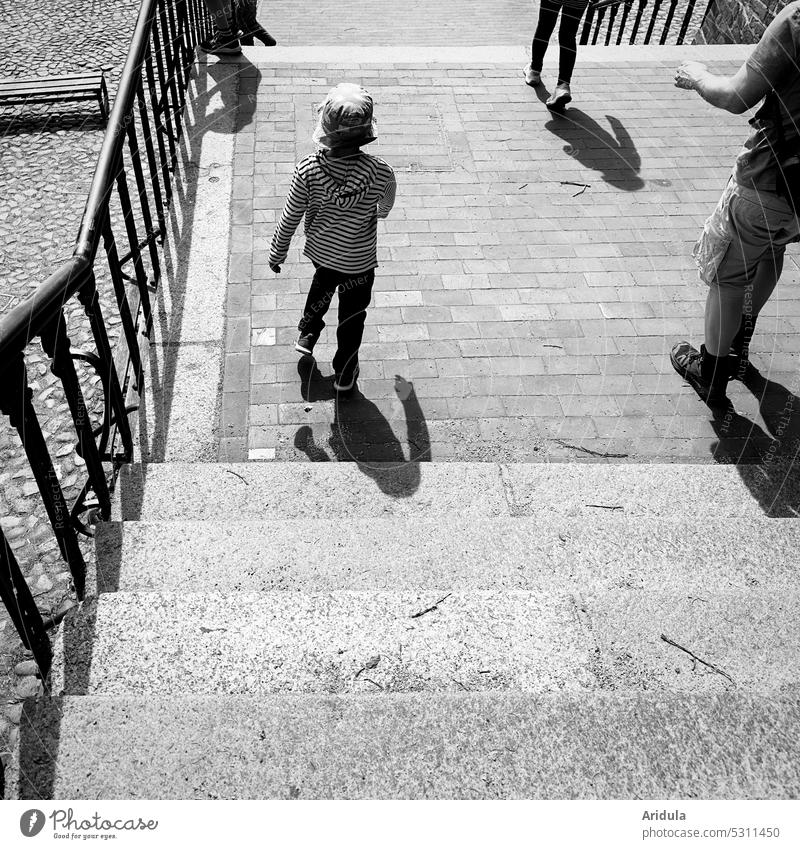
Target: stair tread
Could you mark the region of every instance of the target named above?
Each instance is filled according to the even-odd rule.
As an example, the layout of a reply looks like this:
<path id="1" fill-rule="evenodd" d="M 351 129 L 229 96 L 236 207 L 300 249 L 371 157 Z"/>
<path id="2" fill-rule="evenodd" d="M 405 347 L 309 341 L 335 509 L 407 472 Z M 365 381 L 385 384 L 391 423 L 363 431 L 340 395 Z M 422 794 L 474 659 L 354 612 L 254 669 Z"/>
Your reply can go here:
<path id="1" fill-rule="evenodd" d="M 714 693 L 733 687 L 771 693 L 800 679 L 800 627 L 797 590 L 777 596 L 771 589 L 746 588 L 695 597 L 678 583 L 655 594 L 628 589 L 566 593 L 498 589 L 388 592 L 363 591 L 238 593 L 106 593 L 66 620 L 56 644 L 53 676 L 54 690 L 70 694 L 179 693 L 365 692 L 381 688 L 391 691 L 521 690 L 531 692 L 620 688 Z M 685 649 L 667 643 L 663 634 Z"/>
<path id="2" fill-rule="evenodd" d="M 96 536 L 98 591 L 208 589 L 221 592 L 274 590 L 399 589 L 460 586 L 554 590 L 585 585 L 617 586 L 634 585 L 646 589 L 680 584 L 697 595 L 723 588 L 769 585 L 777 592 L 791 591 L 797 580 L 796 550 L 800 549 L 800 523 L 790 519 L 744 518 L 715 524 L 694 516 L 688 519 L 633 517 L 605 511 L 590 523 L 586 519 L 550 514 L 527 517 L 433 517 L 351 518 L 347 522 L 326 518 L 242 522 L 234 521 L 112 522 L 99 525 Z"/>
<path id="3" fill-rule="evenodd" d="M 771 699 L 737 692 L 704 696 L 600 693 L 528 695 L 519 693 L 340 696 L 178 697 L 150 696 L 55 698 L 27 708 L 22 724 L 21 797 L 62 799 L 131 798 L 574 798 L 796 798 L 800 793 L 800 740 L 794 731 L 800 723 L 800 692 L 797 687 Z"/>
<path id="4" fill-rule="evenodd" d="M 421 463 L 318 463 L 296 464 L 258 463 L 173 463 L 130 466 L 120 473 L 113 519 L 172 519 L 267 518 L 311 515 L 354 516 L 461 514 L 479 516 L 508 515 L 536 515 L 550 511 L 565 515 L 596 515 L 602 509 L 622 510 L 629 515 L 679 516 L 705 514 L 715 516 L 800 516 L 800 483 L 778 463 L 766 466 L 679 464 L 619 464 L 601 463 L 567 464 Z"/>

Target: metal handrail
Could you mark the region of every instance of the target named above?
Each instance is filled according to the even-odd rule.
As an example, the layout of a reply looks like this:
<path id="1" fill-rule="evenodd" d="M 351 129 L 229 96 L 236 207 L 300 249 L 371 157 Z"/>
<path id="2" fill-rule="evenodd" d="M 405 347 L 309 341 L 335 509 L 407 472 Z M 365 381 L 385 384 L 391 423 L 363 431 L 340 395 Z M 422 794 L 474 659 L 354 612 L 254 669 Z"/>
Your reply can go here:
<path id="1" fill-rule="evenodd" d="M 602 43 L 606 45 L 627 43 L 632 45 L 639 44 L 647 45 L 653 42 L 663 45 L 668 39 L 680 5 L 687 3 L 680 18 L 680 27 L 675 42 L 678 46 L 683 44 L 695 11 L 697 0 L 600 0 L 596 3 L 590 3 L 586 10 L 579 41 L 581 45 Z M 707 4 L 702 19 L 703 23 L 716 0 L 702 0 Z M 645 18 L 645 30 L 642 36 L 639 31 Z M 631 11 L 635 7 L 636 11 L 631 24 Z M 650 14 L 646 20 L 648 5 Z"/>
<path id="2" fill-rule="evenodd" d="M 93 176 L 72 257 L 44 281 L 31 296 L 0 319 L 0 410 L 19 434 L 61 553 L 70 571 L 78 600 L 84 598 L 86 569 L 77 536 L 93 534 L 79 516 L 94 506 L 105 520 L 110 516 L 110 485 L 104 462 L 114 467 L 132 458 L 133 442 L 126 395 L 131 392 L 141 395 L 144 381 L 139 336 L 149 337 L 152 320 L 150 295 L 162 278 L 157 243 L 166 236 L 166 214 L 172 195 L 172 179 L 183 129 L 182 116 L 196 44 L 211 33 L 211 20 L 201 0 L 142 0 L 131 42 Z M 33 406 L 25 359 L 25 348 L 38 337 L 51 363 L 51 371 L 60 379 L 75 429 L 77 453 L 85 462 L 87 479 L 71 507 L 67 502 Z M 44 679 L 49 674 L 51 651 L 44 624 L 13 553 L 0 530 L 0 595 L 26 647 L 32 651 Z M 101 245 L 104 250 L 122 335 L 115 348 L 110 341 L 97 283 Z M 96 353 L 71 349 L 64 307 L 76 297 L 89 319 Z M 93 426 L 75 366 L 80 361 L 96 370 L 103 390 L 104 413 L 100 426 Z M 113 216 L 111 206 L 116 199 L 122 215 Z M 129 261 L 134 266 L 132 275 L 122 270 Z M 121 222 L 125 234 L 117 234 Z M 114 450 L 119 438 L 121 451 Z"/>

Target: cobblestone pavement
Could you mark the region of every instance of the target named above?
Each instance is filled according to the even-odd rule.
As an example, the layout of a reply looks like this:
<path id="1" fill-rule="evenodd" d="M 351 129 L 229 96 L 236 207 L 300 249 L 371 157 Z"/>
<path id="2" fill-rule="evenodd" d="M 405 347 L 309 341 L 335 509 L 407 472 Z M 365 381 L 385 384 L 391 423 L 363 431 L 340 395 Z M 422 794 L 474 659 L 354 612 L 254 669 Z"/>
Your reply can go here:
<path id="1" fill-rule="evenodd" d="M 71 254 L 104 132 L 95 104 L 61 104 L 49 107 L 0 107 L 0 316 L 27 296 Z M 106 70 L 112 100 L 134 26 L 139 0 L 74 0 L 68 4 L 45 0 L 0 0 L 0 77 L 36 76 L 99 68 Z M 71 596 L 69 574 L 60 558 L 19 439 L 5 419 L 0 425 L 0 513 L 3 527 L 42 610 L 50 612 Z M 83 480 L 68 408 L 38 342 L 28 347 L 26 358 L 36 406 L 68 499 L 74 498 Z M 29 674 L 14 676 L 13 669 L 22 656 L 20 643 L 4 609 L 0 609 L 0 703 L 10 702 L 5 719 L 0 712 L 0 736 L 6 733 L 18 717 L 18 699 L 29 694 L 36 681 Z M 91 347 L 89 326 L 75 301 L 65 308 L 73 347 Z M 86 374 L 83 381 L 85 392 L 97 413 L 96 377 Z"/>
<path id="2" fill-rule="evenodd" d="M 404 458 L 541 460 L 572 459 L 754 460 L 794 450 L 800 430 L 798 363 L 800 316 L 794 248 L 775 299 L 761 317 L 752 360 L 759 372 L 746 384 L 730 385 L 737 413 L 717 418 L 673 372 L 667 353 L 675 340 L 700 337 L 706 289 L 697 284 L 691 249 L 705 218 L 713 210 L 747 128 L 745 118 L 721 113 L 673 86 L 673 66 L 652 59 L 604 63 L 585 50 L 574 79 L 575 100 L 564 117 L 553 117 L 521 79 L 519 66 L 500 63 L 344 63 L 322 74 L 315 64 L 276 65 L 248 95 L 256 100 L 255 121 L 237 135 L 233 201 L 227 351 L 221 429 L 221 456 L 228 459 L 399 460 Z M 310 271 L 298 238 L 280 277 L 267 266 L 267 249 L 295 160 L 309 151 L 314 105 L 338 79 L 359 80 L 374 93 L 380 138 L 370 149 L 398 169 L 398 204 L 379 232 L 379 268 L 362 351 L 359 394 L 336 405 L 329 376 L 335 338 L 329 326 L 316 349 L 320 372 L 303 371 L 292 345 Z M 414 393 L 404 402 L 395 391 L 395 374 L 413 383 Z M 732 72 L 739 61 L 716 63 L 715 71 Z"/>

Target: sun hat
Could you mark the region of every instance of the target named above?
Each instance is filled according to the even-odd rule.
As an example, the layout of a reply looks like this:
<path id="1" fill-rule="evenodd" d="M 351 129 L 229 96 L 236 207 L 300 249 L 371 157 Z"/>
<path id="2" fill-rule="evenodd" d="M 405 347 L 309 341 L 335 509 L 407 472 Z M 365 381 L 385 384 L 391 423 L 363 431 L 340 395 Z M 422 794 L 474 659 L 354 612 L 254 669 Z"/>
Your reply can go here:
<path id="1" fill-rule="evenodd" d="M 351 143 L 367 144 L 377 139 L 377 129 L 373 114 L 373 101 L 371 96 L 362 86 L 351 83 L 341 83 L 330 90 L 326 98 L 317 108 L 319 116 L 312 138 L 321 148 L 330 148 Z"/>

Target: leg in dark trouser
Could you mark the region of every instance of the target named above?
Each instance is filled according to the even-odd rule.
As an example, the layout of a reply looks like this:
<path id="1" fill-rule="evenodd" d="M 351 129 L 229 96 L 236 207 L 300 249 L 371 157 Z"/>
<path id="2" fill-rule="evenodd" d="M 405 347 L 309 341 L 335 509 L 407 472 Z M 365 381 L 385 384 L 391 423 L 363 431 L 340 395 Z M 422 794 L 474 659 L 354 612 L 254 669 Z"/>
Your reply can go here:
<path id="1" fill-rule="evenodd" d="M 559 44 L 560 50 L 558 83 L 570 83 L 576 60 L 577 50 L 577 44 L 576 40 L 577 32 L 584 10 L 579 8 L 564 6 L 561 13 L 561 19 L 559 29 Z"/>
<path id="2" fill-rule="evenodd" d="M 550 38 L 555 28 L 561 4 L 550 0 L 541 0 L 538 22 L 532 43 L 531 68 L 536 71 L 541 71 L 544 57 Z"/>
<path id="3" fill-rule="evenodd" d="M 362 340 L 367 308 L 371 299 L 371 293 L 374 282 L 374 269 L 356 276 L 348 277 L 341 282 L 339 290 L 339 323 L 337 331 L 338 348 L 333 363 L 334 371 L 338 374 L 352 375 L 358 364 L 358 353 Z"/>
<path id="4" fill-rule="evenodd" d="M 324 317 L 328 310 L 337 286 L 343 276 L 339 273 L 322 267 L 317 267 L 309 290 L 304 311 L 299 323 L 298 328 L 301 334 L 310 334 L 318 338 L 325 325 Z"/>

